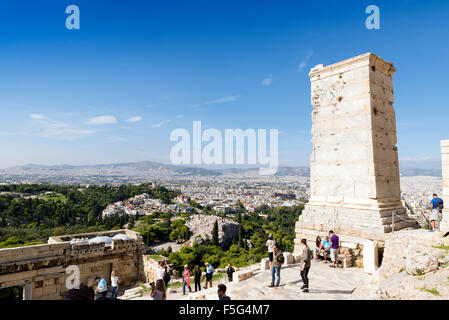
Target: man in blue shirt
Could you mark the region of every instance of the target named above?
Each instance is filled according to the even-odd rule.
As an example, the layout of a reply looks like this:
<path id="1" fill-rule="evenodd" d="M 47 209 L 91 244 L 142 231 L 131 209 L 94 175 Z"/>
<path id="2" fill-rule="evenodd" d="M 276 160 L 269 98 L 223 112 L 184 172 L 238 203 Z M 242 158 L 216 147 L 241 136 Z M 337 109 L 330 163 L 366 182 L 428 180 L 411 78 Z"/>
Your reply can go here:
<path id="1" fill-rule="evenodd" d="M 98 294 L 98 300 L 106 298 L 108 289 L 107 286 L 107 282 L 102 278 L 98 276 L 95 277 L 95 282 L 97 283 L 97 287 L 95 290 Z"/>
<path id="2" fill-rule="evenodd" d="M 327 236 L 326 235 L 325 240 L 322 241 L 322 245 L 321 250 L 323 254 L 325 262 L 326 264 L 327 262 L 327 257 L 331 256 L 330 255 L 331 243 L 329 239 L 329 236 Z"/>
<path id="3" fill-rule="evenodd" d="M 212 287 L 212 278 L 214 270 L 212 266 L 207 262 L 205 263 L 206 269 L 206 278 L 205 285 L 204 289 L 207 289 L 208 283 L 210 283 L 210 287 Z"/>
<path id="4" fill-rule="evenodd" d="M 436 230 L 436 222 L 440 220 L 439 207 L 440 202 L 442 202 L 442 200 L 436 195 L 438 194 L 433 194 L 433 198 L 431 201 L 431 207 L 432 211 L 430 215 L 429 219 L 431 223 L 431 228 L 430 232 L 432 232 Z"/>

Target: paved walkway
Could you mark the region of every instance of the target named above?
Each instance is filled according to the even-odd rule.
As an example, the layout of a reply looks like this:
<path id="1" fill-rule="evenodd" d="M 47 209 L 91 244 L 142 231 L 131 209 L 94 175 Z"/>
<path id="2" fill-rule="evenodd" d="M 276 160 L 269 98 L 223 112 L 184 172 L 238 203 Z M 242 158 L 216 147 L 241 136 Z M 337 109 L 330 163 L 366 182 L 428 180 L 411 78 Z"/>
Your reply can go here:
<path id="1" fill-rule="evenodd" d="M 228 286 L 227 294 L 234 300 L 301 300 L 305 299 L 318 300 L 334 300 L 353 299 L 352 292 L 360 282 L 368 276 L 359 268 L 339 268 L 335 269 L 330 267 L 322 261 L 318 262 L 313 261 L 309 274 L 309 293 L 303 293 L 300 288 L 303 284 L 300 275 L 300 269 L 298 264 L 284 266 L 281 270 L 281 283 L 279 287 L 275 288 L 267 288 L 271 281 L 271 274 L 268 270 L 264 272 L 259 272 L 254 276 L 238 283 L 224 283 Z M 169 293 L 167 299 L 171 300 L 190 299 L 189 294 L 182 296 L 182 288 L 178 288 L 175 293 Z M 217 288 L 206 289 L 206 299 L 213 300 L 217 299 Z M 135 299 L 143 300 L 150 299 L 146 295 Z"/>

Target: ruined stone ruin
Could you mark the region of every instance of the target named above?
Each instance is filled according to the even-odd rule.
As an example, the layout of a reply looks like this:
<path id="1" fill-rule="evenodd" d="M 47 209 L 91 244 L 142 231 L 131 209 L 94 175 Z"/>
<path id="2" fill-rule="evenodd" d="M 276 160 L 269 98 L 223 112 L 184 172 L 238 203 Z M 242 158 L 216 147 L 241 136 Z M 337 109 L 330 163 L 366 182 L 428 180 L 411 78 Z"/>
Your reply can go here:
<path id="1" fill-rule="evenodd" d="M 304 238 L 314 242 L 317 235 L 324 235 L 333 229 L 340 237 L 342 247 L 355 251 L 345 253 L 352 254 L 368 243 L 366 240 L 375 240 L 370 243 L 372 247 L 371 263 L 376 263 L 377 255 L 377 243 L 383 243 L 385 233 L 391 232 L 394 222 L 394 230 L 399 230 L 417 224 L 406 216 L 406 211 L 401 201 L 396 131 L 392 77 L 397 68 L 370 52 L 350 59 L 327 66 L 318 65 L 310 70 L 312 113 L 312 129 L 311 182 L 310 199 L 296 225 L 295 255 L 299 254 L 300 239 Z M 396 215 L 393 221 L 392 212 Z"/>
<path id="2" fill-rule="evenodd" d="M 444 202 L 443 217 L 440 227 L 442 232 L 449 233 L 449 140 L 441 140 L 442 165 L 442 172 L 443 182 L 442 186 L 443 188 L 443 193 L 442 198 Z"/>
<path id="3" fill-rule="evenodd" d="M 102 276 L 109 284 L 112 270 L 117 270 L 120 276 L 122 286 L 128 285 L 142 277 L 143 272 L 142 257 L 142 250 L 143 244 L 140 234 L 130 230 L 119 230 L 113 231 L 54 237 L 50 237 L 47 244 L 4 249 L 0 249 L 0 289 L 18 286 L 24 286 L 24 300 L 55 300 L 62 299 L 67 289 L 66 280 L 72 273 L 66 271 L 69 266 L 75 266 L 79 268 L 81 285 L 93 286 L 95 276 Z"/>

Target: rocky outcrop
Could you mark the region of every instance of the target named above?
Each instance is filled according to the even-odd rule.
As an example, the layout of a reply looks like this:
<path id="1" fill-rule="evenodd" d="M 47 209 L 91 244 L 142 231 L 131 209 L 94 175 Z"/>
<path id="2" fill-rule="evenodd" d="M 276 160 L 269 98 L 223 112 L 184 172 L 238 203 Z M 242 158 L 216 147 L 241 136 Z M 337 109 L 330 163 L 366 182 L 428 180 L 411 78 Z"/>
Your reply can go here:
<path id="1" fill-rule="evenodd" d="M 385 245 L 384 259 L 380 268 L 371 276 L 363 281 L 356 289 L 353 294 L 355 299 L 372 299 L 376 300 L 391 299 L 409 300 L 418 299 L 449 299 L 449 239 L 437 233 L 430 233 L 426 230 L 416 230 L 414 231 L 406 231 L 388 235 Z"/>
<path id="2" fill-rule="evenodd" d="M 240 224 L 236 222 L 229 218 L 224 218 L 216 216 L 208 215 L 192 215 L 190 219 L 186 224 L 192 234 L 190 240 L 191 244 L 194 241 L 200 242 L 205 241 L 212 239 L 212 232 L 215 221 L 218 221 L 218 227 L 219 243 L 222 248 L 226 248 L 230 246 L 233 240 L 238 237 L 239 229 Z"/>

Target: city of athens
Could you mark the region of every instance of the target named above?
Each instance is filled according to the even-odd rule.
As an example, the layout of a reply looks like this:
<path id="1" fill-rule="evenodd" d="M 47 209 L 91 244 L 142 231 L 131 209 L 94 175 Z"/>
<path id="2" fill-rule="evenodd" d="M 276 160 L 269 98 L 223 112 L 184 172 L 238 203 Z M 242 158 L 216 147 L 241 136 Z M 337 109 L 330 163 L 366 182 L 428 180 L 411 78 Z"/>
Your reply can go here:
<path id="1" fill-rule="evenodd" d="M 326 310 L 350 312 L 349 302 L 449 300 L 449 109 L 447 96 L 449 85 L 449 1 L 300 1 L 198 0 L 135 1 L 3 1 L 0 9 L 0 282 L 0 302 L 16 307 L 25 300 L 54 301 L 77 301 L 104 300 L 91 304 L 96 313 L 140 306 L 171 318 L 184 319 L 257 316 L 275 318 L 280 309 L 300 310 L 300 303 L 344 301 L 349 305 Z M 310 307 L 323 317 L 328 316 L 317 304 Z"/>

